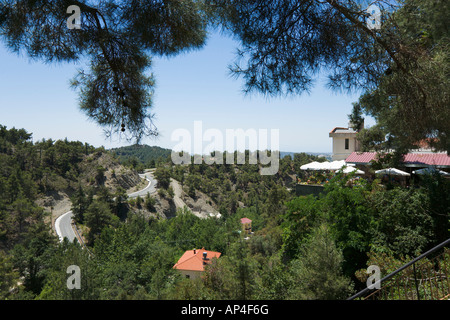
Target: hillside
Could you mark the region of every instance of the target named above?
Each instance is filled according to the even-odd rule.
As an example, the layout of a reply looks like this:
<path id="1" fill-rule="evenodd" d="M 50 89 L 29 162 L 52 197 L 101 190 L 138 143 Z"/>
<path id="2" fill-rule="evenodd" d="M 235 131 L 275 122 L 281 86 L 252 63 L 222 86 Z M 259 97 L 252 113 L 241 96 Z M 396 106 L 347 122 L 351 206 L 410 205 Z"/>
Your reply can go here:
<path id="1" fill-rule="evenodd" d="M 352 175 L 336 174 L 325 187 L 325 193 L 320 196 L 296 196 L 293 187 L 302 164 L 321 159 L 304 153 L 280 159 L 278 172 L 274 175 L 264 176 L 259 173 L 260 164 L 175 165 L 168 159 L 149 172 L 157 181 L 157 192 L 136 198 L 127 198 L 126 191 L 139 181 L 136 172 L 121 165 L 112 153 L 78 142 L 44 140 L 36 143 L 31 142 L 31 135 L 24 130 L 8 129 L 0 126 L 0 299 L 83 299 L 90 300 L 139 299 L 242 300 L 345 299 L 366 285 L 366 266 L 379 265 L 383 274 L 387 274 L 449 237 L 450 180 L 434 178 L 414 188 L 385 188 L 376 181 L 354 180 Z M 185 251 L 201 248 L 222 253 L 219 260 L 211 262 L 200 280 L 188 279 L 172 267 Z M 70 202 L 75 221 L 88 250 L 75 243 L 61 242 L 51 232 L 50 219 L 66 209 Z M 83 272 L 81 290 L 68 290 L 66 266 L 77 265 Z M 251 219 L 251 230 L 241 224 L 241 218 Z"/>
<path id="2" fill-rule="evenodd" d="M 289 157 L 281 157 L 279 163 L 279 172 L 274 175 L 262 176 L 257 165 L 244 164 L 224 165 L 207 165 L 203 163 L 199 165 L 175 166 L 169 161 L 164 164 L 160 164 L 153 173 L 158 182 L 159 188 L 168 189 L 170 186 L 175 189 L 173 181 L 177 182 L 180 197 L 192 212 L 200 216 L 218 215 L 234 215 L 239 208 L 250 207 L 254 205 L 258 206 L 259 210 L 274 210 L 272 205 L 286 200 L 291 196 L 289 190 L 296 185 L 296 176 L 300 171 L 300 166 L 311 161 L 324 161 L 324 158 L 304 153 L 296 153 Z M 264 207 L 271 201 L 270 207 Z"/>
<path id="3" fill-rule="evenodd" d="M 71 206 L 70 198 L 79 186 L 92 189 L 93 196 L 104 187 L 112 193 L 122 189 L 131 190 L 135 187 L 140 185 L 142 181 L 137 172 L 122 165 L 113 155 L 102 148 L 97 148 L 78 141 L 44 139 L 35 143 L 31 142 L 32 134 L 23 129 L 9 129 L 0 125 L 0 247 L 8 248 L 20 243 L 35 223 L 43 223 L 51 227 L 58 216 L 70 210 Z"/>
<path id="4" fill-rule="evenodd" d="M 139 176 L 137 172 L 120 164 L 111 153 L 100 150 L 84 156 L 82 161 L 78 162 L 78 169 L 79 173 L 77 177 L 76 181 L 66 180 L 68 187 L 57 191 L 48 192 L 37 200 L 37 204 L 52 213 L 52 225 L 58 216 L 70 210 L 72 205 L 70 199 L 76 188 L 79 185 L 86 189 L 90 188 L 97 190 L 101 187 L 105 187 L 109 192 L 113 194 L 122 189 L 130 192 L 143 187 L 145 183 Z"/>
<path id="5" fill-rule="evenodd" d="M 172 150 L 163 148 L 157 146 L 139 145 L 136 144 L 134 145 L 117 148 L 110 149 L 111 152 L 117 156 L 121 163 L 134 167 L 136 167 L 140 164 L 142 168 L 151 168 L 155 167 L 156 163 L 164 161 L 170 156 Z"/>

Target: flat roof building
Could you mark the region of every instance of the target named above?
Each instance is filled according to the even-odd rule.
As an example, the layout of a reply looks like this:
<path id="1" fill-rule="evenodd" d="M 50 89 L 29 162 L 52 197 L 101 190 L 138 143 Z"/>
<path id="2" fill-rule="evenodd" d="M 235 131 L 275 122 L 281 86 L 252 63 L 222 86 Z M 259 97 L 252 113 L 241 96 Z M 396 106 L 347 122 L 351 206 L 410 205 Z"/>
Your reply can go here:
<path id="1" fill-rule="evenodd" d="M 358 131 L 356 131 L 350 122 L 348 128 L 340 127 L 336 127 L 331 130 L 329 134 L 329 137 L 333 138 L 332 147 L 333 154 L 332 159 L 334 161 L 340 160 L 344 160 L 353 152 L 360 151 L 360 142 L 356 139 Z"/>

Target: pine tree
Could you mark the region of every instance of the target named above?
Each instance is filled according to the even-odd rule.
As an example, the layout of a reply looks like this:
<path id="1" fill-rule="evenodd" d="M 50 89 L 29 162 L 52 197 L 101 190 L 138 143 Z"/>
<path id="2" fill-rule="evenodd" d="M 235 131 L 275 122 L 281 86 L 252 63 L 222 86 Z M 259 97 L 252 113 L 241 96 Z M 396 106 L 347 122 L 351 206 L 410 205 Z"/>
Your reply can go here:
<path id="1" fill-rule="evenodd" d="M 144 136 L 158 134 L 153 122 L 153 116 L 150 112 L 155 81 L 152 74 L 148 72 L 151 65 L 151 56 L 171 56 L 181 52 L 202 47 L 205 42 L 208 17 L 203 8 L 203 1 L 188 0 L 184 1 L 101 1 L 94 4 L 90 1 L 80 0 L 63 0 L 41 1 L 18 0 L 0 2 L 0 39 L 14 52 L 23 52 L 33 59 L 50 63 L 59 62 L 76 62 L 84 60 L 89 61 L 89 71 L 82 70 L 72 81 L 72 87 L 80 92 L 80 109 L 104 128 L 109 133 L 121 133 L 138 141 Z M 81 21 L 81 28 L 71 28 L 73 17 L 67 11 L 71 5 L 79 9 Z"/>
<path id="2" fill-rule="evenodd" d="M 87 227 L 89 228 L 88 241 L 91 246 L 94 242 L 100 234 L 103 228 L 117 223 L 118 218 L 112 214 L 110 207 L 108 203 L 102 201 L 94 200 L 92 204 L 88 208 L 85 214 L 85 222 Z"/>
<path id="3" fill-rule="evenodd" d="M 399 147 L 408 147 L 422 139 L 429 139 L 438 149 L 450 151 L 449 76 L 449 37 L 448 22 L 450 18 L 447 3 L 434 0 L 370 1 L 381 10 L 379 27 L 373 28 L 366 22 L 370 15 L 364 1 L 308 0 L 270 0 L 263 3 L 257 0 L 241 1 L 224 0 L 216 2 L 218 16 L 225 28 L 241 42 L 236 62 L 231 67 L 232 74 L 245 80 L 245 92 L 261 94 L 272 96 L 308 93 L 313 87 L 315 78 L 320 72 L 328 77 L 328 87 L 334 90 L 363 93 L 355 107 L 374 118 L 384 127 Z"/>
<path id="4" fill-rule="evenodd" d="M 343 257 L 342 253 L 336 246 L 326 225 L 322 225 L 315 229 L 309 241 L 303 249 L 298 259 L 292 262 L 292 268 L 296 278 L 296 284 L 290 293 L 292 299 L 316 299 L 320 300 L 341 299 L 348 297 L 351 292 L 350 279 L 346 278 L 342 273 L 342 267 Z"/>
<path id="5" fill-rule="evenodd" d="M 72 195 L 71 199 L 72 205 L 71 209 L 74 215 L 74 219 L 79 223 L 83 223 L 84 219 L 84 215 L 90 203 L 84 191 L 83 187 L 80 184 L 76 192 Z"/>

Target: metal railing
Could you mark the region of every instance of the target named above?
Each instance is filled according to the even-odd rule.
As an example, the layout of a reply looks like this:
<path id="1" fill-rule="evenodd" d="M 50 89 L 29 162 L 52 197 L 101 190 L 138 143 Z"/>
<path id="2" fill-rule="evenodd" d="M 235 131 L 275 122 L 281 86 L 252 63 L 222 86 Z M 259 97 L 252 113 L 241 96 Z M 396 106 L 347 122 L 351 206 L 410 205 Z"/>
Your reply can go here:
<path id="1" fill-rule="evenodd" d="M 386 300 L 430 300 L 449 299 L 450 289 L 450 248 L 444 248 L 450 244 L 450 239 L 448 239 L 386 276 L 379 281 L 380 289 L 365 288 L 346 300 L 363 299 Z M 436 253 L 441 249 L 443 249 L 441 253 Z"/>

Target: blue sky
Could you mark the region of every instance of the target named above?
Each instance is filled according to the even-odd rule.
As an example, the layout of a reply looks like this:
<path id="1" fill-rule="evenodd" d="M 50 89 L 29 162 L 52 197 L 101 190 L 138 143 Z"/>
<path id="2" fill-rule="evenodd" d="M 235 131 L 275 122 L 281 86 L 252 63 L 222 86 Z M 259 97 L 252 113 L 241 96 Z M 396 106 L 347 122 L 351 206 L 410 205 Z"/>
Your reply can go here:
<path id="1" fill-rule="evenodd" d="M 234 61 L 237 43 L 228 37 L 213 33 L 203 49 L 179 55 L 173 58 L 154 58 L 152 70 L 156 79 L 156 89 L 154 99 L 153 111 L 156 115 L 155 123 L 161 134 L 158 139 L 144 139 L 142 143 L 169 148 L 173 147 L 178 143 L 171 140 L 171 133 L 177 129 L 182 128 L 193 132 L 194 121 L 202 121 L 203 129 L 219 129 L 225 134 L 225 129 L 278 129 L 280 134 L 280 150 L 295 152 L 331 152 L 331 140 L 328 136 L 329 131 L 336 126 L 347 126 L 349 114 L 352 108 L 352 103 L 358 99 L 358 94 L 335 93 L 325 88 L 324 81 L 318 81 L 310 94 L 286 98 L 266 98 L 258 95 L 246 96 L 242 93 L 243 81 L 230 76 L 227 66 Z M 97 146 L 103 145 L 107 148 L 130 145 L 127 141 L 116 136 L 111 139 L 105 137 L 101 128 L 87 118 L 78 108 L 78 96 L 69 86 L 69 81 L 83 65 L 64 64 L 48 65 L 38 62 L 30 62 L 27 57 L 11 53 L 1 44 L 0 52 L 0 123 L 8 127 L 25 128 L 28 132 L 32 132 L 35 141 L 44 138 L 77 140 Z M 366 127 L 374 124 L 373 119 L 366 119 Z"/>

